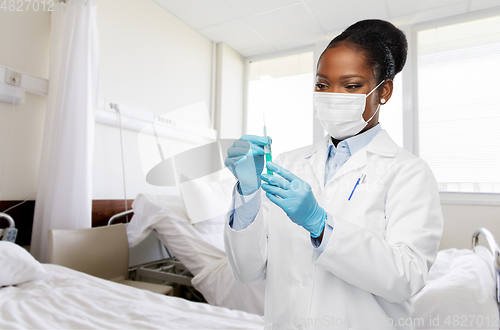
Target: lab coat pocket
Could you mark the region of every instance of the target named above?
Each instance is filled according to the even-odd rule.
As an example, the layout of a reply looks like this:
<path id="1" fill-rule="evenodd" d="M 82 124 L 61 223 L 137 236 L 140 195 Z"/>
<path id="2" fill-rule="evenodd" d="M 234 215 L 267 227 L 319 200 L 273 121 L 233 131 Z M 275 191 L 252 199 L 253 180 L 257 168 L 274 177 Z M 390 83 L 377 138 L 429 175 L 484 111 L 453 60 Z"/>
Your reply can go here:
<path id="1" fill-rule="evenodd" d="M 387 189 L 384 186 L 382 182 L 365 182 L 358 185 L 344 197 L 344 201 L 340 210 L 340 218 L 356 225 L 370 230 L 378 234 L 382 234 L 385 229 L 385 201 Z"/>

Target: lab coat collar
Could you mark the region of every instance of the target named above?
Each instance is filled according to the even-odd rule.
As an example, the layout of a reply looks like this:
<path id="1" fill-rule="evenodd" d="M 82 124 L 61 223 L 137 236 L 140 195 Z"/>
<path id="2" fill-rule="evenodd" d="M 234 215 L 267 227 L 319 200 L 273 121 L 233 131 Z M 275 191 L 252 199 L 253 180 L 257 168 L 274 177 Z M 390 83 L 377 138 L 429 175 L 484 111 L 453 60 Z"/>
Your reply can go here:
<path id="1" fill-rule="evenodd" d="M 394 142 L 387 132 L 386 130 L 381 130 L 372 140 L 366 147 L 368 152 L 382 156 L 387 157 L 391 157 L 391 158 L 395 157 L 399 149 L 398 145 Z"/>
<path id="2" fill-rule="evenodd" d="M 376 154 L 387 157 L 394 157 L 398 151 L 398 147 L 397 145 L 388 134 L 386 130 L 382 129 L 370 140 L 366 147 L 367 151 Z M 327 133 L 320 141 L 313 145 L 311 150 L 307 155 L 306 153 L 305 159 L 311 159 L 314 155 L 323 150 L 327 149 L 330 142 L 331 137 Z M 327 150 L 325 152 L 325 162 L 326 160 Z M 359 151 L 363 151 L 362 147 Z M 355 155 L 358 152 L 354 152 Z"/>
<path id="3" fill-rule="evenodd" d="M 398 151 L 398 147 L 385 130 L 381 130 L 368 144 L 368 145 L 352 155 L 348 161 L 344 164 L 334 176 L 331 181 L 347 173 L 355 170 L 366 165 L 367 163 L 367 153 L 370 153 L 386 157 L 394 157 Z M 314 145 L 310 153 L 305 157 L 308 161 L 320 183 L 324 182 L 325 166 L 328 150 L 328 141 L 331 137 L 327 135 Z"/>
<path id="4" fill-rule="evenodd" d="M 351 137 L 344 140 L 348 147 L 351 155 L 353 155 L 359 151 L 364 147 L 368 145 L 368 144 L 382 129 L 380 123 L 377 123 L 377 125 L 362 133 Z"/>
<path id="5" fill-rule="evenodd" d="M 313 145 L 311 150 L 305 157 L 305 159 L 309 159 L 320 151 L 324 149 L 327 149 L 329 143 L 330 137 L 328 134 L 327 135 L 323 137 L 320 141 Z M 325 154 L 325 156 L 327 152 L 326 150 Z"/>

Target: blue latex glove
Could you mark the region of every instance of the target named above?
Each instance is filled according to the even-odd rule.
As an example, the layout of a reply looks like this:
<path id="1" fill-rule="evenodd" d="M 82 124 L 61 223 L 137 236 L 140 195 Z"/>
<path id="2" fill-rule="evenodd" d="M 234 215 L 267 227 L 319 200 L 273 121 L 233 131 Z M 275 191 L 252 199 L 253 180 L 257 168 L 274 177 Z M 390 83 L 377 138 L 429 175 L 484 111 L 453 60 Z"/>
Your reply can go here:
<path id="1" fill-rule="evenodd" d="M 262 173 L 261 177 L 266 183 L 262 184 L 262 189 L 266 191 L 266 195 L 270 201 L 274 203 L 285 211 L 289 218 L 295 223 L 303 227 L 310 232 L 312 237 L 316 238 L 320 236 L 325 226 L 326 212 L 318 204 L 311 189 L 310 185 L 289 171 L 271 162 L 267 162 L 266 166 L 281 177 Z"/>
<path id="2" fill-rule="evenodd" d="M 224 163 L 239 181 L 239 186 L 240 192 L 244 195 L 249 195 L 258 190 L 261 184 L 260 174 L 262 173 L 264 165 L 264 157 L 265 153 L 263 148 L 268 142 L 267 138 L 251 135 L 243 135 L 240 139 L 235 141 L 232 146 L 228 149 L 228 155 Z"/>

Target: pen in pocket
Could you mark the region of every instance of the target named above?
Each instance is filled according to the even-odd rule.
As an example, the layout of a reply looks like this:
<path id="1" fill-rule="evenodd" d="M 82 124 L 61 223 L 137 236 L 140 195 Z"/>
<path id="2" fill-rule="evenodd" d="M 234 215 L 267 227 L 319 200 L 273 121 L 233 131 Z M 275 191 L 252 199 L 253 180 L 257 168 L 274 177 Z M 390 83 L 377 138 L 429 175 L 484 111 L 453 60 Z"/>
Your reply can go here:
<path id="1" fill-rule="evenodd" d="M 352 196 L 358 185 L 362 183 L 364 181 L 365 175 L 366 174 L 362 174 L 360 178 L 357 179 L 359 180 L 357 180 L 355 185 L 348 199 L 348 201 L 350 201 Z"/>

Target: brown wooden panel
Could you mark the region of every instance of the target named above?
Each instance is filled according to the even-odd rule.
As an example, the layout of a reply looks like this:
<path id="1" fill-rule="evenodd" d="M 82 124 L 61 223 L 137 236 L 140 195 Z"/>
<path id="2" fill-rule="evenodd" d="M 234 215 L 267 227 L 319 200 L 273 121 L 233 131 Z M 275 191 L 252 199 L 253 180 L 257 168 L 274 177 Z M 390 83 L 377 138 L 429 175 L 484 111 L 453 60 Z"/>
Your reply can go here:
<path id="1" fill-rule="evenodd" d="M 114 215 L 121 212 L 125 211 L 125 205 L 124 200 L 92 200 L 92 227 L 106 226 L 110 218 Z M 127 201 L 127 209 L 130 210 L 133 201 L 132 199 Z M 125 223 L 125 217 L 121 220 Z M 129 219 L 130 222 L 130 216 Z"/>
<path id="2" fill-rule="evenodd" d="M 7 212 L 15 221 L 18 232 L 16 243 L 20 245 L 30 245 L 31 241 L 35 204 L 34 200 L 28 201 Z M 92 227 L 106 226 L 110 217 L 125 210 L 124 200 L 92 200 Z M 22 202 L 23 201 L 0 201 L 0 211 L 5 210 L 12 206 Z M 0 228 L 6 228 L 8 224 L 7 220 L 0 218 Z M 127 200 L 127 208 L 131 209 L 132 200 Z M 122 218 L 119 222 L 125 222 L 126 218 Z"/>

